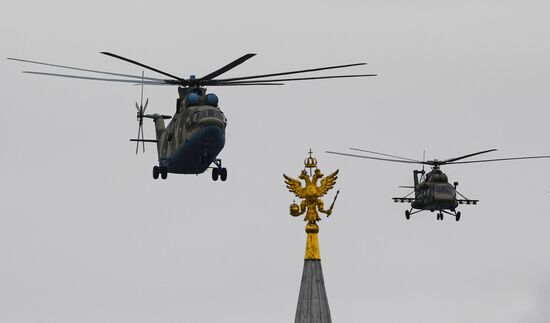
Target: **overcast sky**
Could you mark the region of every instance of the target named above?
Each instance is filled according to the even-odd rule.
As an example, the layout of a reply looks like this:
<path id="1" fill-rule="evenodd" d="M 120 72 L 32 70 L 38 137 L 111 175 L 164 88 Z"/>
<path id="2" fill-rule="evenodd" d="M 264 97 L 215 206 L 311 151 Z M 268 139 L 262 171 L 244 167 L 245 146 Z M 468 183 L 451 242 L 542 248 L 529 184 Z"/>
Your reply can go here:
<path id="1" fill-rule="evenodd" d="M 461 206 L 462 220 L 435 220 L 435 213 L 420 213 L 405 221 L 406 204 L 394 204 L 390 198 L 409 193 L 398 185 L 411 185 L 414 166 L 328 155 L 323 150 L 370 149 L 412 158 L 443 159 L 497 147 L 487 158 L 549 154 L 550 25 L 548 1 L 241 1 L 4 1 L 0 14 L 1 58 L 13 57 L 129 74 L 142 73 L 139 67 L 98 54 L 108 50 L 183 77 L 205 75 L 250 51 L 259 55 L 224 75 L 228 77 L 360 62 L 370 63 L 342 73 L 379 73 L 377 78 L 299 82 L 277 87 L 208 88 L 217 95 L 229 122 L 221 158 L 228 169 L 228 182 L 213 182 L 209 172 L 198 176 L 169 174 L 167 181 L 152 180 L 151 169 L 157 161 L 154 146 L 136 157 L 134 145 L 127 140 L 137 135 L 134 102 L 140 98 L 138 86 L 21 74 L 22 70 L 67 71 L 4 60 L 0 66 L 1 170 L 0 190 L 0 322 L 291 322 L 294 317 L 302 271 L 305 242 L 304 222 L 287 214 L 293 197 L 284 186 L 282 172 L 297 178 L 310 147 L 325 175 L 340 168 L 338 187 L 341 191 L 332 216 L 320 222 L 320 245 L 327 292 L 334 322 L 471 322 L 528 323 L 550 322 L 550 280 L 550 160 L 448 166 L 443 169 L 464 195 L 481 201 L 478 206 Z M 145 87 L 150 112 L 173 114 L 178 90 L 172 87 Z M 154 137 L 153 123 L 145 122 L 145 137 Z"/>

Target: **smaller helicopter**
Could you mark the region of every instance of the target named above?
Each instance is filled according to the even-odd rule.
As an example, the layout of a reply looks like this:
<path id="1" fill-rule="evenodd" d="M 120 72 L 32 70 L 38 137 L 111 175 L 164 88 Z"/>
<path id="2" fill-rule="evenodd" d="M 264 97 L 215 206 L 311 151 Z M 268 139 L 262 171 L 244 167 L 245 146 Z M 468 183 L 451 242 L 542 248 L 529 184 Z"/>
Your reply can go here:
<path id="1" fill-rule="evenodd" d="M 404 196 L 392 198 L 394 202 L 408 203 L 412 204 L 410 210 L 405 210 L 405 216 L 408 221 L 411 215 L 424 211 L 438 211 L 437 216 L 437 220 L 443 220 L 443 214 L 453 215 L 456 221 L 460 221 L 461 213 L 455 210 L 459 204 L 476 205 L 480 200 L 468 199 L 464 195 L 457 191 L 458 182 L 449 183 L 447 175 L 441 171 L 440 166 L 445 165 L 475 163 L 512 160 L 550 158 L 550 156 L 535 156 L 489 159 L 466 161 L 458 161 L 478 155 L 495 151 L 498 149 L 491 149 L 444 160 L 435 160 L 423 161 L 407 158 L 371 151 L 354 148 L 349 148 L 353 150 L 392 158 L 385 158 L 344 153 L 329 151 L 325 152 L 340 155 L 385 161 L 415 164 L 423 164 L 422 170 L 414 170 L 413 173 L 414 186 L 399 186 L 402 188 L 411 188 L 415 190 Z M 426 173 L 424 169 L 424 165 L 428 165 L 432 167 L 431 171 Z M 414 193 L 414 197 L 408 197 Z"/>

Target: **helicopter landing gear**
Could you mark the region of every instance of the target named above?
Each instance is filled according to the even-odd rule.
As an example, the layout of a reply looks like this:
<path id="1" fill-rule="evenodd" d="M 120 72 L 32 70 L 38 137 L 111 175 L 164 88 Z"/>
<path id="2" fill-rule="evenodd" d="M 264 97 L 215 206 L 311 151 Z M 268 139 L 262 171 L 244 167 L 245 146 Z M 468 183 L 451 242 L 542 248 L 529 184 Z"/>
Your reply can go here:
<path id="1" fill-rule="evenodd" d="M 454 216 L 456 221 L 459 221 L 461 216 L 461 214 L 460 212 L 456 212 L 453 208 L 452 212 L 451 212 L 444 210 L 440 210 L 438 214 L 437 215 L 437 220 L 443 220 L 443 213 L 453 216 Z"/>
<path id="2" fill-rule="evenodd" d="M 167 177 L 168 172 L 166 167 L 153 166 L 153 177 L 154 179 L 158 179 L 159 175 L 160 175 L 162 179 L 166 179 Z"/>
<path id="3" fill-rule="evenodd" d="M 407 220 L 410 220 L 411 215 L 418 213 L 424 210 L 419 210 L 413 211 L 413 208 L 409 209 L 411 210 L 405 210 L 405 216 Z"/>
<path id="4" fill-rule="evenodd" d="M 223 167 L 222 168 L 221 159 L 216 159 L 213 163 L 217 166 L 212 168 L 212 179 L 215 181 L 219 180 L 217 179 L 220 178 L 221 180 L 222 181 L 226 181 L 227 177 L 227 169 Z"/>
<path id="5" fill-rule="evenodd" d="M 219 180 L 217 179 L 220 178 L 221 180 L 222 181 L 226 181 L 227 177 L 227 169 L 225 168 L 213 168 L 212 171 L 212 179 L 215 181 Z"/>

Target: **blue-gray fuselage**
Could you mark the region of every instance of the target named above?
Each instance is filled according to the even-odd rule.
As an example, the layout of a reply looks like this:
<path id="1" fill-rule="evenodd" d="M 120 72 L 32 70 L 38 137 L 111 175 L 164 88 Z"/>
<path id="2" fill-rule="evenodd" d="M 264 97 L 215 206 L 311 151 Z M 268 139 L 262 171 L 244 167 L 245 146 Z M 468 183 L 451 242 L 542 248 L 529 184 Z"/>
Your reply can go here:
<path id="1" fill-rule="evenodd" d="M 205 172 L 217 158 L 225 143 L 225 129 L 228 121 L 218 106 L 217 97 L 213 94 L 206 95 L 204 91 L 186 92 L 177 101 L 177 111 L 170 122 L 165 128 L 163 118 L 154 119 L 156 129 L 159 166 L 165 168 L 169 173 L 188 174 L 199 174 Z"/>

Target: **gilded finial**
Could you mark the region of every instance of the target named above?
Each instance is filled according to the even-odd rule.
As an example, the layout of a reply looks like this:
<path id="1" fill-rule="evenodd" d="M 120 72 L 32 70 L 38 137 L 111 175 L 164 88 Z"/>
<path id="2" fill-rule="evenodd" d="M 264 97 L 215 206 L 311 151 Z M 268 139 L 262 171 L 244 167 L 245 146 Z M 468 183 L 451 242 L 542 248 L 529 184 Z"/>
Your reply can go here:
<path id="1" fill-rule="evenodd" d="M 325 177 L 317 166 L 317 161 L 313 156 L 310 148 L 309 157 L 304 160 L 305 167 L 300 173 L 299 178 L 305 182 L 305 187 L 302 186 L 300 181 L 283 174 L 287 188 L 302 201 L 298 205 L 294 200 L 290 207 L 290 215 L 296 217 L 306 213 L 304 221 L 307 221 L 306 228 L 306 232 L 308 236 L 307 241 L 305 259 L 320 259 L 320 254 L 317 236 L 319 229 L 317 222 L 321 220 L 319 216 L 319 212 L 326 214 L 328 218 L 331 214 L 339 191 L 337 193 L 329 209 L 325 210 L 323 201 L 321 197 L 334 187 L 337 178 L 338 170 Z M 308 176 L 307 167 L 310 171 Z M 311 171 L 315 167 L 315 172 Z"/>
<path id="2" fill-rule="evenodd" d="M 306 168 L 316 168 L 317 166 L 317 161 L 316 159 L 312 157 L 312 151 L 310 148 L 309 153 L 309 157 L 304 160 L 304 163 Z"/>

